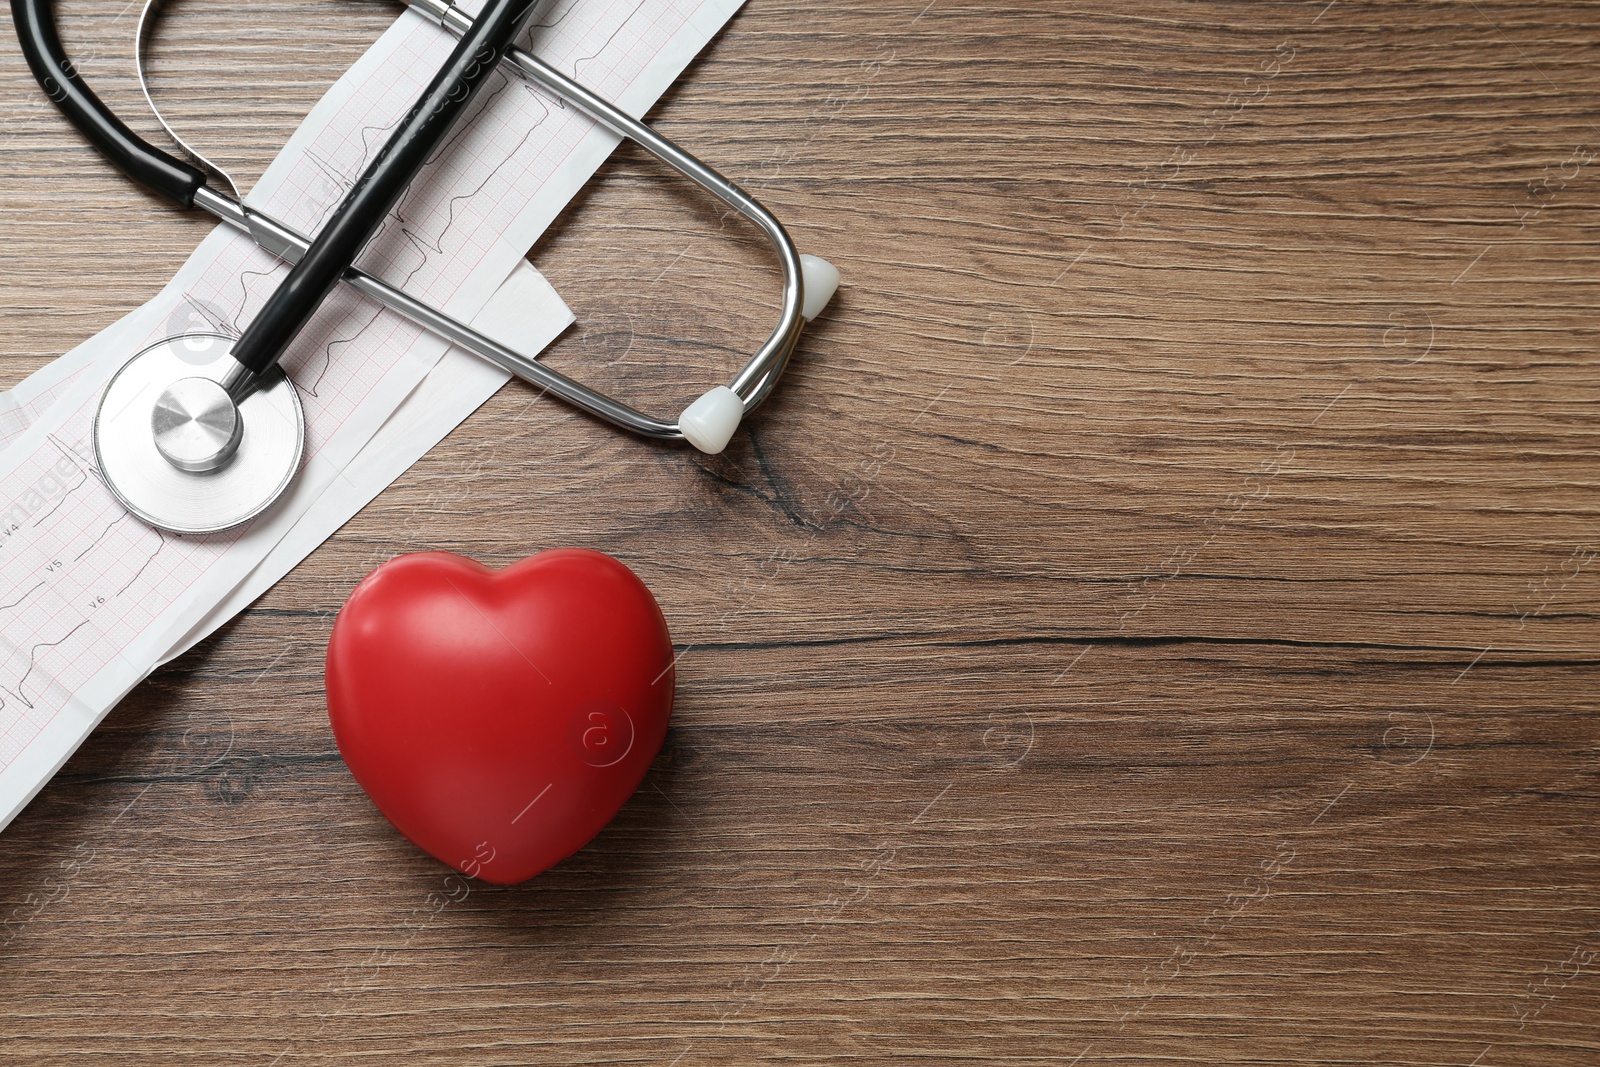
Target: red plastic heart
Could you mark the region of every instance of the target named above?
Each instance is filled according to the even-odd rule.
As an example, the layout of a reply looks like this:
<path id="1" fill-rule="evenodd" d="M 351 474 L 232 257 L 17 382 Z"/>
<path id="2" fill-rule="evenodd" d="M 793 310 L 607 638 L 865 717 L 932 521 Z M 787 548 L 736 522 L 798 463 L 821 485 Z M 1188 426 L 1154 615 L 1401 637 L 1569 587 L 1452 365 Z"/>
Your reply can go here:
<path id="1" fill-rule="evenodd" d="M 337 616 L 329 644 L 326 676 L 329 713 L 338 748 L 357 781 L 398 831 L 436 858 L 470 875 L 505 885 L 525 880 L 577 851 L 605 826 L 636 789 L 665 738 L 675 684 L 671 638 L 656 600 L 630 569 L 607 555 L 583 549 L 556 549 L 540 553 L 498 572 L 459 556 L 434 552 L 403 555 L 379 567 L 361 582 Z"/>

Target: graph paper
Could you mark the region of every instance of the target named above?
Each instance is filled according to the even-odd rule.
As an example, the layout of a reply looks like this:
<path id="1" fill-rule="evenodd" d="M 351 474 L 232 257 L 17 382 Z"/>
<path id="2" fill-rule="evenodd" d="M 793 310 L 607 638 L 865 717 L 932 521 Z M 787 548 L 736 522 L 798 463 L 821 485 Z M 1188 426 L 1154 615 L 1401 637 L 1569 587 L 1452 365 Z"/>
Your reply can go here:
<path id="1" fill-rule="evenodd" d="M 287 569 L 284 552 L 302 518 L 322 530 L 341 513 L 321 498 L 331 485 L 359 485 L 363 504 L 418 442 L 379 439 L 383 462 L 366 462 L 362 454 L 426 376 L 452 407 L 428 420 L 409 415 L 414 431 L 437 440 L 499 382 L 448 349 L 448 345 L 345 288 L 334 292 L 282 361 L 303 395 L 308 431 L 306 465 L 286 501 L 241 531 L 202 537 L 168 535 L 145 526 L 122 510 L 99 480 L 89 443 L 91 420 L 102 384 L 139 348 L 188 329 L 237 335 L 287 269 L 242 236 L 219 227 L 157 298 L 0 400 L 0 676 L 0 827 L 9 822 L 113 705 L 173 649 L 193 639 L 266 564 Z M 511 76 L 498 73 L 446 150 L 438 153 L 362 256 L 362 266 L 465 319 L 477 318 L 540 234 L 616 145 L 616 137 Z M 452 47 L 446 32 L 410 13 L 403 16 L 316 107 L 250 196 L 250 202 L 302 230 L 315 230 Z M 650 106 L 738 7 L 741 0 L 554 0 L 536 11 L 525 45 L 636 114 Z"/>

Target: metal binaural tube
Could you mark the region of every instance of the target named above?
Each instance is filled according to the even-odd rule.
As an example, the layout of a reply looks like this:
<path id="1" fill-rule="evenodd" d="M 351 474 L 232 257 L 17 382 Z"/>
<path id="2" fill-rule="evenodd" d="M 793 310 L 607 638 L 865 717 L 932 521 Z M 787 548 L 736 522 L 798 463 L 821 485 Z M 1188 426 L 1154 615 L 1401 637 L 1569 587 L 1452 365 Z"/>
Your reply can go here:
<path id="1" fill-rule="evenodd" d="M 469 326 L 352 265 L 342 276 L 349 285 L 391 310 L 514 375 L 551 392 L 584 411 L 646 437 L 661 440 L 679 440 L 683 436 L 675 425 L 643 414 L 497 342 Z M 249 209 L 205 186 L 195 194 L 194 205 L 251 236 L 262 248 L 292 264 L 304 255 L 311 242 L 291 228 L 253 209 Z"/>
<path id="2" fill-rule="evenodd" d="M 519 47 L 511 47 L 503 59 L 531 82 L 562 98 L 617 135 L 632 140 L 749 219 L 768 237 L 777 252 L 783 274 L 782 306 L 777 327 L 730 384 L 740 396 L 748 413 L 769 395 L 796 346 L 804 323 L 801 312 L 804 296 L 802 267 L 796 246 L 778 219 L 755 199 L 711 167 L 653 129 Z M 458 35 L 471 25 L 471 17 L 448 0 L 404 0 L 409 6 Z"/>

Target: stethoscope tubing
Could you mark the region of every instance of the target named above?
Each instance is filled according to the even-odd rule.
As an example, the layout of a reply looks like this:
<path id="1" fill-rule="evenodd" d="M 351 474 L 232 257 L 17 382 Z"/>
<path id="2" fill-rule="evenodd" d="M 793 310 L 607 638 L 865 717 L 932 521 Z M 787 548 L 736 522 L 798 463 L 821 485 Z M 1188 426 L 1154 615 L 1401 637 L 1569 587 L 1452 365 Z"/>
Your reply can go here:
<path id="1" fill-rule="evenodd" d="M 479 17 L 470 22 L 446 60 L 310 244 L 233 345 L 231 355 L 243 372 L 230 389 L 238 401 L 253 385 L 253 381 L 269 371 L 295 339 L 388 216 L 435 149 L 478 94 L 535 7 L 538 0 L 487 0 Z"/>
<path id="2" fill-rule="evenodd" d="M 249 234 L 262 248 L 292 264 L 305 255 L 312 242 L 280 222 L 208 187 L 205 173 L 149 144 L 122 123 L 82 80 L 62 47 L 55 25 L 53 0 L 10 0 L 23 52 L 39 84 L 75 126 L 109 159 L 132 178 L 186 208 L 197 207 Z M 804 325 L 802 269 L 798 252 L 784 227 L 762 204 L 687 151 L 521 49 L 510 48 L 501 60 L 536 84 L 562 98 L 617 135 L 631 139 L 749 219 L 774 245 L 784 277 L 779 324 L 730 384 L 748 415 L 770 395 L 796 346 Z M 679 423 L 657 419 L 520 354 L 353 265 L 342 270 L 341 279 L 388 308 L 503 369 L 550 392 L 582 410 L 641 436 L 661 440 L 683 440 Z M 474 20 L 445 0 L 406 0 L 413 8 L 459 36 Z"/>

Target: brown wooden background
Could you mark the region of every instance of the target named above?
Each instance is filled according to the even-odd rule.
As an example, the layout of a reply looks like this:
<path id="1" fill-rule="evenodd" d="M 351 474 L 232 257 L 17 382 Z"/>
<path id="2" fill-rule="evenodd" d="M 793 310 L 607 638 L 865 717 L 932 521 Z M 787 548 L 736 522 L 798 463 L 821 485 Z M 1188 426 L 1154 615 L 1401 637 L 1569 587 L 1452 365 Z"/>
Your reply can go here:
<path id="1" fill-rule="evenodd" d="M 753 0 L 655 113 L 661 125 L 763 195 L 808 247 L 840 265 L 847 287 L 750 433 L 716 460 L 624 439 L 514 383 L 243 616 L 130 696 L 0 840 L 0 1057 L 15 1063 L 322 1064 L 882 1063 L 1579 1065 L 1600 1062 L 1600 720 L 1600 355 L 1600 6 L 1576 3 L 1226 3 L 1023 0 Z M 589 849 L 525 886 L 449 893 L 445 870 L 393 834 L 343 769 L 325 719 L 320 662 L 334 612 L 367 569 L 403 550 L 446 548 L 498 565 L 564 543 L 613 552 L 653 586 L 683 653 L 673 734 L 642 790 Z M 734 365 L 767 324 L 773 283 L 760 247 L 634 153 L 624 151 L 534 254 L 582 320 L 548 358 L 669 410 Z M 0 34 L 0 384 L 10 385 L 152 296 L 206 231 L 113 174 L 42 101 L 7 33 Z M 157 84 L 185 129 L 253 179 L 310 105 L 396 13 L 373 0 L 180 1 L 158 40 Z M 64 0 L 65 33 L 93 83 L 134 113 L 127 0 Z"/>

